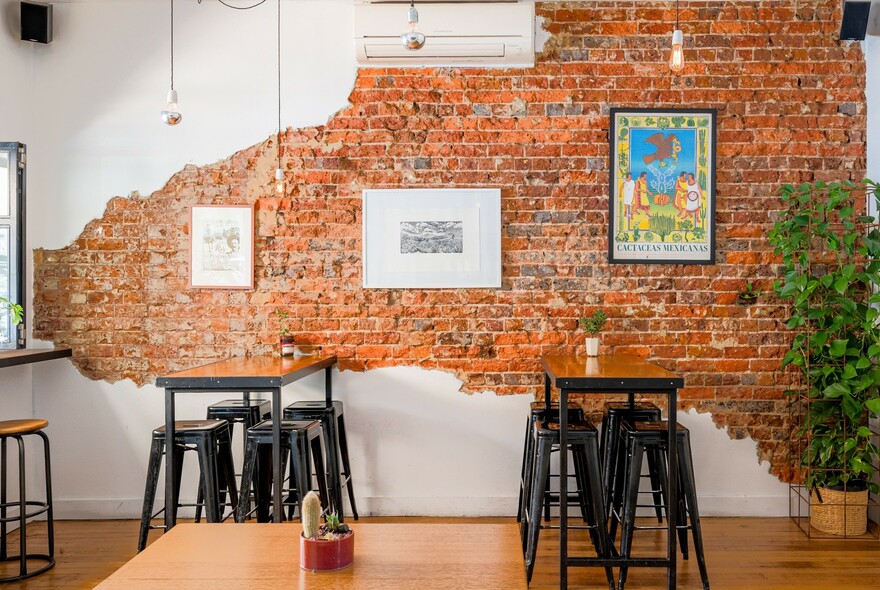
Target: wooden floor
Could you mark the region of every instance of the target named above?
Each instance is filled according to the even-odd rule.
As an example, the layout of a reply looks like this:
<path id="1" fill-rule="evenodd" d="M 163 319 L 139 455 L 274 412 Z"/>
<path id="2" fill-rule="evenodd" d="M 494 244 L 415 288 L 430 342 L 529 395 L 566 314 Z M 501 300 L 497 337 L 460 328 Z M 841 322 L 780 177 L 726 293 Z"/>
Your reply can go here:
<path id="1" fill-rule="evenodd" d="M 754 589 L 877 590 L 880 586 L 880 540 L 808 540 L 789 519 L 727 518 L 706 518 L 702 520 L 711 589 Z M 30 580 L 6 586 L 25 590 L 90 590 L 134 555 L 138 522 L 134 521 L 61 521 L 56 524 L 57 565 L 53 570 Z M 530 588 L 536 590 L 557 589 L 558 555 L 552 530 L 542 533 L 535 573 Z M 665 575 L 661 570 L 631 569 L 626 588 L 665 588 Z M 569 589 L 608 588 L 600 571 L 571 568 Z M 692 556 L 687 562 L 679 561 L 679 588 L 702 588 L 695 560 Z M 662 535 L 651 531 L 637 533 L 637 549 L 641 552 L 662 552 Z M 407 522 L 417 526 L 421 522 L 478 522 L 474 519 L 369 518 L 369 522 Z M 575 531 L 572 546 L 574 553 L 589 553 L 580 531 Z M 44 528 L 36 527 L 35 542 L 44 540 Z M 512 519 L 480 519 L 479 522 L 510 522 Z M 160 533 L 153 532 L 150 539 L 156 539 Z M 17 534 L 13 533 L 9 540 L 14 543 Z M 467 588 L 466 581 L 462 581 L 462 588 Z"/>

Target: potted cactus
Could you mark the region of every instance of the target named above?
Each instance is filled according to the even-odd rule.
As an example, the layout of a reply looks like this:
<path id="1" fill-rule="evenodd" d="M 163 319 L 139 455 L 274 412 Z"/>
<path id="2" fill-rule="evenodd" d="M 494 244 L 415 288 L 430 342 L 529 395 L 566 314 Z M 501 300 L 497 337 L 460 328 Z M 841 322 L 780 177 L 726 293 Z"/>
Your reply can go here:
<path id="1" fill-rule="evenodd" d="M 300 565 L 302 569 L 313 571 L 331 571 L 341 569 L 352 565 L 354 554 L 354 532 L 345 524 L 340 523 L 338 517 L 335 513 L 327 516 L 324 525 L 319 525 L 322 510 L 319 496 L 314 492 L 310 491 L 303 499 L 301 508 L 303 532 L 300 539 Z"/>
<path id="2" fill-rule="evenodd" d="M 583 316 L 579 317 L 578 322 L 581 328 L 590 335 L 585 339 L 587 356 L 592 357 L 598 356 L 599 342 L 598 336 L 607 320 L 607 315 L 601 309 L 597 309 L 591 317 Z"/>

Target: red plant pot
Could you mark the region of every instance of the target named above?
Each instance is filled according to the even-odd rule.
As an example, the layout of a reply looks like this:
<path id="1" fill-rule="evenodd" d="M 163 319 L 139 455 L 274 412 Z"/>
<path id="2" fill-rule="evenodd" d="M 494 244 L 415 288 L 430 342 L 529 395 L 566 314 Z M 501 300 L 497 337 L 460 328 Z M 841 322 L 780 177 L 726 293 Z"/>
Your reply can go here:
<path id="1" fill-rule="evenodd" d="M 329 571 L 338 570 L 349 566 L 353 563 L 354 551 L 354 532 L 335 540 L 310 539 L 300 536 L 300 567 L 305 570 L 316 571 Z"/>

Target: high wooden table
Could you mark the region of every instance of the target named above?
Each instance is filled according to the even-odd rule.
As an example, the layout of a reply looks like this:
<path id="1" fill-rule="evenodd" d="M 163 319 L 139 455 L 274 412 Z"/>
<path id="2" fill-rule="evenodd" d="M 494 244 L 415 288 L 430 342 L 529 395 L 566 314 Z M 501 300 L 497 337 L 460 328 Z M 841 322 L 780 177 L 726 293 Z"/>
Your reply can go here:
<path id="1" fill-rule="evenodd" d="M 630 567 L 667 567 L 667 588 L 676 588 L 676 535 L 678 488 L 678 469 L 676 437 L 677 423 L 677 390 L 684 386 L 684 380 L 677 375 L 639 357 L 626 355 L 610 355 L 595 357 L 568 356 L 543 356 L 541 360 L 545 375 L 545 404 L 549 410 L 552 386 L 559 388 L 560 418 L 560 498 L 567 498 L 568 488 L 567 466 L 568 412 L 561 409 L 567 408 L 569 396 L 577 394 L 627 394 L 632 405 L 635 393 L 658 394 L 668 396 L 668 467 L 666 509 L 668 529 L 667 558 L 568 558 L 567 502 L 560 501 L 560 588 L 567 588 L 568 566 L 618 567 L 624 564 Z"/>
<path id="2" fill-rule="evenodd" d="M 193 393 L 241 392 L 245 394 L 264 392 L 272 394 L 273 442 L 272 446 L 273 468 L 273 522 L 281 522 L 282 508 L 281 416 L 281 387 L 321 370 L 325 370 L 325 396 L 328 406 L 332 400 L 331 371 L 337 360 L 337 356 L 302 356 L 297 357 L 266 357 L 234 358 L 171 374 L 157 379 L 156 386 L 165 388 L 165 442 L 166 446 L 165 491 L 165 532 L 170 531 L 176 524 L 174 489 L 172 476 L 174 472 L 174 453 L 169 452 L 173 447 L 175 420 L 175 394 L 179 392 Z"/>
<path id="3" fill-rule="evenodd" d="M 299 568 L 299 537 L 302 529 L 298 523 L 286 523 L 279 526 L 267 524 L 182 524 L 156 541 L 99 585 L 95 590 L 239 590 L 246 588 L 265 590 L 459 590 L 463 588 L 486 590 L 527 590 L 517 524 L 393 524 L 355 523 L 355 557 L 353 566 L 334 572 L 308 572 Z"/>

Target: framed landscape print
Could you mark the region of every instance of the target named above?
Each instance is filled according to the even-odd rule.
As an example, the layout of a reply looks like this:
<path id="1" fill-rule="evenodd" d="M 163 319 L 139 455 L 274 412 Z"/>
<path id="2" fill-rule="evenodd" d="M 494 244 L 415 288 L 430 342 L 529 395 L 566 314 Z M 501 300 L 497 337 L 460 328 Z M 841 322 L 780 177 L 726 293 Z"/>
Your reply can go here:
<path id="1" fill-rule="evenodd" d="M 254 205 L 231 206 L 211 205 L 200 205 L 191 207 L 191 248 L 190 287 L 197 287 L 235 289 L 253 289 L 254 283 Z"/>
<path id="2" fill-rule="evenodd" d="M 367 288 L 436 288 L 501 287 L 501 218 L 500 189 L 378 189 L 363 191 L 363 285 Z"/>
<path id="3" fill-rule="evenodd" d="M 715 264 L 715 161 L 716 111 L 712 109 L 640 109 L 612 108 L 610 118 L 609 263 Z"/>

